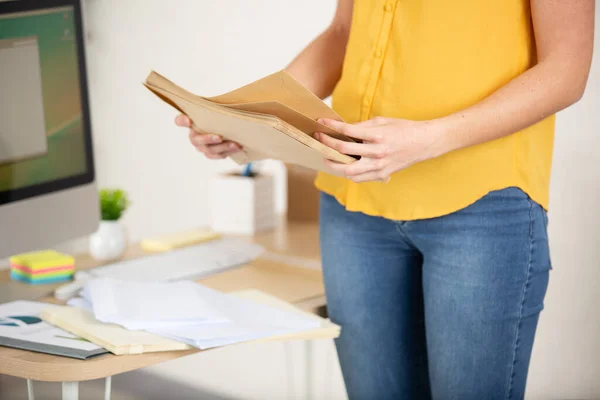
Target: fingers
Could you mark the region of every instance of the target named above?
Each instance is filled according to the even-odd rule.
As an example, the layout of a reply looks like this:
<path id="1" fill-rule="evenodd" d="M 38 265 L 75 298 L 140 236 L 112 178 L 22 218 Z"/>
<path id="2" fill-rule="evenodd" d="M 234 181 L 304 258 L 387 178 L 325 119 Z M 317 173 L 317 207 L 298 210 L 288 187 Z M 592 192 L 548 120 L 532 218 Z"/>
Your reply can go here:
<path id="1" fill-rule="evenodd" d="M 343 176 L 355 182 L 380 181 L 385 182 L 389 181 L 389 175 L 385 170 L 385 166 L 381 160 L 378 159 L 363 158 L 350 164 L 344 164 L 329 160 L 324 161 L 326 165 L 334 174 Z"/>
<path id="2" fill-rule="evenodd" d="M 234 153 L 240 150 L 239 146 L 232 142 L 224 142 L 219 144 L 206 146 L 206 148 L 210 154 L 217 155 L 227 154 L 230 153 Z"/>
<path id="3" fill-rule="evenodd" d="M 198 131 L 194 129 L 191 119 L 182 113 L 175 118 L 175 123 L 177 126 L 190 128 L 189 131 L 189 139 L 191 143 L 198 151 L 203 153 L 208 159 L 223 159 L 242 150 L 242 147 L 237 143 L 229 141 L 225 141 L 218 135 L 210 134 Z"/>
<path id="4" fill-rule="evenodd" d="M 368 127 L 372 127 L 379 126 L 385 124 L 385 118 L 376 117 L 370 119 L 358 122 L 354 124 L 355 126 Z"/>
<path id="5" fill-rule="evenodd" d="M 197 150 L 205 155 L 208 159 L 222 159 L 230 156 L 240 151 L 240 148 L 234 143 L 230 142 L 226 142 L 218 145 L 204 146 L 200 146 L 196 147 Z"/>
<path id="6" fill-rule="evenodd" d="M 207 158 L 214 159 L 220 159 L 225 158 L 241 150 L 241 146 L 235 142 L 227 141 L 223 141 L 221 137 L 217 135 L 203 134 L 190 130 L 190 136 L 189 134 L 190 141 L 198 151 L 202 152 Z"/>
<path id="7" fill-rule="evenodd" d="M 330 160 L 326 160 L 326 165 L 330 168 L 335 172 L 341 174 L 346 177 L 351 178 L 358 175 L 364 174 L 369 172 L 378 171 L 382 170 L 384 166 L 381 160 L 377 160 L 365 157 L 361 159 L 350 164 L 344 164 L 340 163 Z"/>
<path id="8" fill-rule="evenodd" d="M 384 183 L 388 183 L 390 179 L 388 176 L 381 176 L 381 174 L 376 172 L 370 172 L 363 174 L 354 176 L 352 179 L 353 181 L 358 183 L 363 182 L 371 182 L 376 181 Z"/>
<path id="9" fill-rule="evenodd" d="M 330 119 L 320 119 L 319 122 L 347 136 L 365 141 L 373 142 L 377 142 L 381 140 L 380 135 L 373 129 L 369 129 L 377 126 L 380 124 L 378 119 L 374 119 L 357 124 L 350 124 L 343 122 Z"/>
<path id="10" fill-rule="evenodd" d="M 327 146 L 340 152 L 340 153 L 357 156 L 362 156 L 380 159 L 386 157 L 386 147 L 381 144 L 348 142 L 333 138 L 323 133 L 315 133 L 315 138 Z"/>
<path id="11" fill-rule="evenodd" d="M 205 133 L 193 128 L 192 121 L 187 116 L 183 115 L 178 115 L 175 120 L 176 125 L 189 128 L 189 137 L 191 142 L 196 146 L 206 145 L 210 144 L 214 144 L 222 142 L 222 138 L 218 135 L 210 134 Z"/>
<path id="12" fill-rule="evenodd" d="M 238 152 L 240 150 L 231 151 L 227 151 L 220 153 L 215 153 L 210 150 L 208 151 L 203 153 L 206 158 L 214 160 L 224 159 Z"/>
<path id="13" fill-rule="evenodd" d="M 177 126 L 184 127 L 191 127 L 191 120 L 186 115 L 182 114 L 180 114 L 175 118 L 175 122 Z"/>
<path id="14" fill-rule="evenodd" d="M 218 144 L 223 141 L 221 137 L 217 135 L 206 134 L 204 133 L 198 132 L 190 128 L 189 135 L 190 140 L 194 146 L 207 146 L 213 144 Z"/>

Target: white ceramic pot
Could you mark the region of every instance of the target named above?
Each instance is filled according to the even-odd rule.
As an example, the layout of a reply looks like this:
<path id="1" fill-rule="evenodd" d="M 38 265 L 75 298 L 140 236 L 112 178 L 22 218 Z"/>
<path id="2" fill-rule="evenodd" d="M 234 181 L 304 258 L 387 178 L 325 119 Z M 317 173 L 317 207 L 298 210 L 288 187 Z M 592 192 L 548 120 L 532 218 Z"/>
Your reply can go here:
<path id="1" fill-rule="evenodd" d="M 122 257 L 126 251 L 128 243 L 127 236 L 124 226 L 117 221 L 101 221 L 98 230 L 90 236 L 90 253 L 93 258 L 99 261 L 113 261 Z"/>

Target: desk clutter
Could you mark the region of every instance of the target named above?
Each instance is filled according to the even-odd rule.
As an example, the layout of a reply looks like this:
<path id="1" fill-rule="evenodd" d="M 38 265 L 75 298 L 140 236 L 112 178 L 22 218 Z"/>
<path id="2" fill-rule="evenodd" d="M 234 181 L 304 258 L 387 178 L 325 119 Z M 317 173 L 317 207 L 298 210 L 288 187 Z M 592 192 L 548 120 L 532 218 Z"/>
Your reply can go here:
<path id="1" fill-rule="evenodd" d="M 75 270 L 75 260 L 72 256 L 51 250 L 33 252 L 16 255 L 10 258 L 10 273 L 11 279 L 31 284 L 46 284 L 72 280 Z"/>
<path id="2" fill-rule="evenodd" d="M 261 340 L 283 340 L 329 338 L 339 337 L 340 327 L 327 320 L 305 312 L 290 304 L 257 290 L 249 290 L 232 293 L 223 293 L 190 281 L 170 282 L 136 282 L 105 278 L 97 278 L 86 282 L 80 297 L 71 299 L 68 306 L 50 306 L 41 313 L 42 319 L 92 343 L 99 345 L 117 355 L 189 349 L 193 348 L 206 349 Z"/>
<path id="3" fill-rule="evenodd" d="M 151 254 L 137 259 L 121 261 L 76 273 L 76 280 L 58 288 L 55 294 L 65 288 L 70 298 L 66 306 L 37 302 L 19 301 L 0 305 L 0 345 L 80 359 L 110 352 L 116 355 L 134 354 L 193 349 L 206 349 L 256 341 L 285 340 L 331 339 L 340 336 L 340 327 L 325 319 L 304 311 L 278 298 L 254 289 L 228 293 L 224 293 L 191 281 L 249 263 L 265 253 L 265 248 L 245 240 L 221 236 L 210 230 L 196 230 L 177 235 L 170 235 L 144 240 L 142 248 Z M 53 282 L 70 279 L 74 276 L 74 258 L 54 251 L 21 254 L 11 258 L 11 277 L 32 283 Z"/>

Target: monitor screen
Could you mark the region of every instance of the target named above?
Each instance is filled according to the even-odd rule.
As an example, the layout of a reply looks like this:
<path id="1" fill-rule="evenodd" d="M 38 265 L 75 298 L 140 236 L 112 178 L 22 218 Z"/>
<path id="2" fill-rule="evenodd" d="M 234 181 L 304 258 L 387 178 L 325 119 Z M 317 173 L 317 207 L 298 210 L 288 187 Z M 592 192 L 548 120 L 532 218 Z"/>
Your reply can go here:
<path id="1" fill-rule="evenodd" d="M 27 10 L 28 2 L 0 3 L 0 93 L 0 205 L 91 182 L 93 178 L 93 167 L 89 118 L 87 114 L 87 99 L 84 64 L 80 16 L 74 5 L 66 1 L 49 3 L 65 3 L 60 5 L 43 9 Z"/>

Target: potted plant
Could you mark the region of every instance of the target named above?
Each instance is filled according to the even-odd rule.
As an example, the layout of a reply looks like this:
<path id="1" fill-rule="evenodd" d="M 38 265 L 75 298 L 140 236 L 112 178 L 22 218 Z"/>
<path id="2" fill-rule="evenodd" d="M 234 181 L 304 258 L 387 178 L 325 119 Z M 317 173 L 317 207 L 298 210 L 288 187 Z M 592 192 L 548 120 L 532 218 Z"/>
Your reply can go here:
<path id="1" fill-rule="evenodd" d="M 99 194 L 101 213 L 101 221 L 98 229 L 90 238 L 90 253 L 93 258 L 100 261 L 112 261 L 121 258 L 124 254 L 127 248 L 128 243 L 127 236 L 124 226 L 120 223 L 120 219 L 130 204 L 126 191 L 118 189 L 101 189 Z"/>

